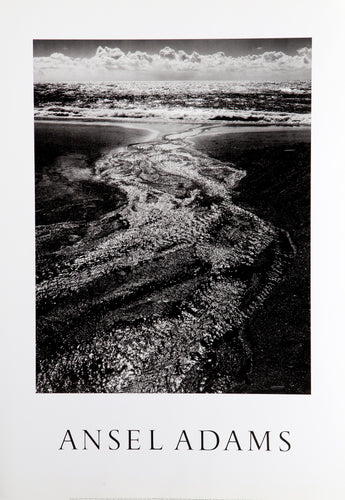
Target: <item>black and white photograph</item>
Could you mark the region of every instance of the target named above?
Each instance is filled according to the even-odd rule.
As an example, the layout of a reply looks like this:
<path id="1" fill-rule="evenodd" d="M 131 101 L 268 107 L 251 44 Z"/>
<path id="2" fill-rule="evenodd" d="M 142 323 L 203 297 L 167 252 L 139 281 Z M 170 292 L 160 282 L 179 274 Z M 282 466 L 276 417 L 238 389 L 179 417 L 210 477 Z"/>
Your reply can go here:
<path id="1" fill-rule="evenodd" d="M 169 500 L 343 500 L 345 489 L 344 462 L 345 445 L 344 352 L 345 237 L 343 219 L 345 211 L 344 126 L 345 107 L 343 70 L 345 3 L 340 0 L 240 0 L 97 0 L 4 1 L 3 7 L 1 72 L 2 126 L 0 201 L 1 235 L 0 332 L 1 410 L 0 498 L 6 500 Z"/>
<path id="2" fill-rule="evenodd" d="M 61 39 L 37 39 L 33 40 L 36 269 L 36 391 L 43 393 L 212 393 L 310 394 L 310 254 L 311 94 L 312 38 L 224 38 L 220 39 L 135 39 L 131 40 Z"/>

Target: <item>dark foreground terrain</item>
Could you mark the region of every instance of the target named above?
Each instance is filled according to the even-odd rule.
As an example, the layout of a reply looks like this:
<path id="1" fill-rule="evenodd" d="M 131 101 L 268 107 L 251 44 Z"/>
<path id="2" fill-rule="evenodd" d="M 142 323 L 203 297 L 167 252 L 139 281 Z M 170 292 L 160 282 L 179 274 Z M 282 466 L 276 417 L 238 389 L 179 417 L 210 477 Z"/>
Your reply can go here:
<path id="1" fill-rule="evenodd" d="M 308 141 L 297 132 L 295 137 L 266 132 L 266 136 L 229 134 L 204 137 L 197 141 L 197 147 L 211 155 L 199 152 L 177 135 L 151 143 L 130 146 L 125 150 L 96 156 L 84 151 L 65 151 L 48 161 L 43 154 L 45 169 L 39 168 L 36 186 L 37 226 L 36 234 L 37 306 L 37 391 L 45 392 L 308 392 L 309 358 L 308 246 L 309 186 Z M 49 188 L 56 200 L 49 205 Z"/>
<path id="2" fill-rule="evenodd" d="M 253 367 L 250 377 L 251 383 L 238 386 L 237 390 L 241 392 L 271 393 L 310 393 L 310 129 L 291 129 L 287 128 L 280 131 L 250 131 L 201 137 L 195 140 L 197 147 L 201 150 L 220 160 L 233 162 L 241 169 L 246 169 L 247 175 L 241 181 L 233 195 L 233 199 L 235 203 L 257 214 L 261 218 L 289 232 L 297 254 L 286 270 L 284 278 L 272 291 L 262 308 L 257 311 L 247 325 L 244 334 L 253 349 Z"/>

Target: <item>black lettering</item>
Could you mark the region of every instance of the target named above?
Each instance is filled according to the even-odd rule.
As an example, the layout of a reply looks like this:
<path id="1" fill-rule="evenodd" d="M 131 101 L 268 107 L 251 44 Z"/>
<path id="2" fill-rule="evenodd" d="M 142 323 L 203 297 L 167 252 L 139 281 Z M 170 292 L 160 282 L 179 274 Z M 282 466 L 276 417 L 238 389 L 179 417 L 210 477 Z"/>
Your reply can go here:
<path id="1" fill-rule="evenodd" d="M 271 431 L 266 431 L 260 445 L 255 435 L 254 431 L 250 431 L 250 446 L 249 451 L 253 451 L 252 448 L 252 440 L 253 438 L 258 450 L 260 450 L 262 445 L 263 445 L 264 440 L 266 439 L 266 451 L 270 451 L 269 444 L 269 432 Z"/>
<path id="2" fill-rule="evenodd" d="M 67 430 L 64 437 L 61 445 L 59 449 L 60 450 L 62 450 L 65 443 L 70 443 L 72 444 L 72 448 L 73 450 L 77 450 L 77 447 L 76 447 L 71 434 L 70 430 Z M 69 439 L 66 438 L 68 437 Z"/>
<path id="3" fill-rule="evenodd" d="M 182 443 L 186 443 L 188 445 L 188 449 L 191 450 L 192 450 L 192 448 L 189 441 L 188 437 L 185 430 L 183 430 L 180 436 L 179 440 L 175 449 L 176 450 L 178 450 L 179 445 Z M 184 438 L 184 439 L 181 438 L 185 437 Z"/>
<path id="4" fill-rule="evenodd" d="M 155 432 L 154 430 L 150 430 L 151 442 L 151 448 L 149 449 L 154 450 L 162 450 L 163 448 L 163 446 L 156 448 L 154 445 L 154 432 Z"/>
<path id="5" fill-rule="evenodd" d="M 135 448 L 132 447 L 132 443 L 135 442 L 139 443 L 139 437 L 135 438 L 136 437 L 132 437 L 132 432 L 136 432 L 139 434 L 140 434 L 140 430 L 128 430 L 128 450 L 140 450 L 140 444 L 139 447 Z"/>
<path id="6" fill-rule="evenodd" d="M 230 435 L 226 446 L 224 450 L 227 451 L 228 449 L 229 444 L 234 443 L 236 443 L 238 452 L 239 451 L 242 451 L 242 448 L 241 448 L 236 434 L 235 431 L 232 431 Z"/>
<path id="7" fill-rule="evenodd" d="M 219 438 L 218 434 L 214 431 L 210 430 L 201 430 L 201 446 L 200 450 L 207 451 L 212 451 L 216 449 L 218 447 L 219 443 Z M 211 448 L 205 448 L 205 438 L 204 434 L 207 433 L 211 433 L 216 437 L 216 441 L 214 446 Z"/>
<path id="8" fill-rule="evenodd" d="M 119 433 L 119 430 L 115 429 L 113 429 L 109 431 L 109 435 L 110 439 L 111 439 L 115 442 L 116 446 L 116 448 L 112 448 L 109 444 L 109 450 L 116 450 L 120 448 L 120 442 L 113 436 L 113 432 L 115 432 Z"/>
<path id="9" fill-rule="evenodd" d="M 286 440 L 283 436 L 284 432 L 285 433 L 289 435 L 290 435 L 290 432 L 288 431 L 282 431 L 279 436 L 282 441 L 287 444 L 287 449 L 282 449 L 280 446 L 279 450 L 283 452 L 287 452 L 291 449 L 291 445 L 290 442 Z"/>
<path id="10" fill-rule="evenodd" d="M 87 436 L 99 451 L 100 448 L 100 430 L 97 430 L 98 437 L 97 441 L 95 440 L 87 430 L 83 430 L 84 434 L 84 450 L 87 450 L 87 445 L 86 441 Z"/>

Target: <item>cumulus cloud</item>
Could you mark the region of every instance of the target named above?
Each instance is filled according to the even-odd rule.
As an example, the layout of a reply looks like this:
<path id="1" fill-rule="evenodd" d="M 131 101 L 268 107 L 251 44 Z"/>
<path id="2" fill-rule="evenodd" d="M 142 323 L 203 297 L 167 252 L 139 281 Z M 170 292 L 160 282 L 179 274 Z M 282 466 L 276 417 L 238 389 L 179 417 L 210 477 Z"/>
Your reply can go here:
<path id="1" fill-rule="evenodd" d="M 124 52 L 118 48 L 98 47 L 96 53 L 96 57 L 99 58 L 109 58 L 117 60 L 124 56 L 125 56 Z"/>
<path id="2" fill-rule="evenodd" d="M 303 57 L 304 64 L 308 65 L 311 64 L 312 56 L 312 50 L 313 49 L 304 47 L 305 48 L 298 49 L 297 52 L 298 56 Z"/>
<path id="3" fill-rule="evenodd" d="M 171 60 L 176 59 L 176 51 L 172 49 L 169 47 L 165 47 L 164 49 L 160 50 L 159 55 L 160 58 L 167 59 Z"/>
<path id="4" fill-rule="evenodd" d="M 35 81 L 50 80 L 54 81 L 63 80 L 83 80 L 150 79 L 181 79 L 185 78 L 216 79 L 269 79 L 280 73 L 280 79 L 309 78 L 311 66 L 311 49 L 306 47 L 298 49 L 295 55 L 288 55 L 280 51 L 267 51 L 261 54 L 251 54 L 238 57 L 226 56 L 223 51 L 204 56 L 195 51 L 190 54 L 182 50 L 176 50 L 167 46 L 155 54 L 139 51 L 125 53 L 120 48 L 98 47 L 94 56 L 87 58 L 73 58 L 60 53 L 54 53 L 47 57 L 38 57 L 34 58 Z"/>
<path id="5" fill-rule="evenodd" d="M 305 47 L 297 50 L 297 54 L 300 55 L 308 57 L 311 60 L 312 50 L 313 49 Z"/>

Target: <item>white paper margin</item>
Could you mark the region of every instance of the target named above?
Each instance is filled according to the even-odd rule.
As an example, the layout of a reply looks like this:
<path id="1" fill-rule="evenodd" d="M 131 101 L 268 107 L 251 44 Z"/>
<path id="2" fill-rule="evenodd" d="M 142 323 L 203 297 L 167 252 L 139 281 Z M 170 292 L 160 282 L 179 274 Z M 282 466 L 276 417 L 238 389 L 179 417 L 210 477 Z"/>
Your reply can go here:
<path id="1" fill-rule="evenodd" d="M 61 500 L 73 498 L 187 498 L 291 500 L 343 499 L 345 494 L 344 471 L 344 305 L 344 163 L 342 147 L 344 142 L 343 37 L 345 11 L 341 1 L 207 1 L 203 0 L 173 1 L 14 1 L 2 3 L 2 94 L 5 113 L 2 122 L 3 155 L 1 191 L 1 287 L 2 383 L 0 498 L 7 500 Z M 32 39 L 37 38 L 131 39 L 136 38 L 242 38 L 311 37 L 313 42 L 312 175 L 312 395 L 113 395 L 44 395 L 35 393 L 34 266 L 34 215 L 32 57 Z M 234 428 L 240 437 L 249 430 L 278 432 L 289 429 L 293 449 L 289 452 L 225 452 L 221 449 L 211 452 L 192 451 L 175 451 L 176 438 L 183 428 L 196 443 L 198 429 L 213 429 L 224 437 Z M 142 451 L 118 450 L 58 451 L 65 429 L 75 430 L 142 429 Z M 156 429 L 165 447 L 163 452 L 144 449 L 147 429 Z"/>

